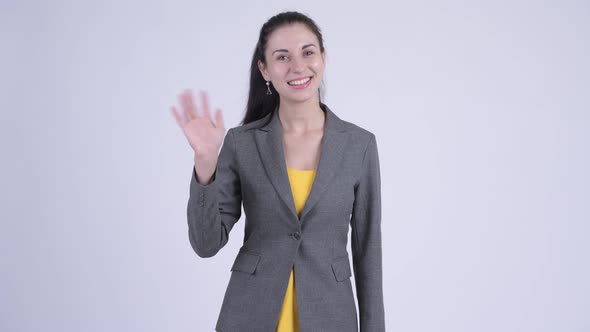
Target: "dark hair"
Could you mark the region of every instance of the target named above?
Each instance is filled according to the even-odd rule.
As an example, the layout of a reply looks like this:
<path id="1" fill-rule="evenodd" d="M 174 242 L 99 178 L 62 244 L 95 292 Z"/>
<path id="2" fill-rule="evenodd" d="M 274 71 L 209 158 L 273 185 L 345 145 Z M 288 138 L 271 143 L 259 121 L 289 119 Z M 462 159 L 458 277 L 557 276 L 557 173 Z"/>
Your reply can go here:
<path id="1" fill-rule="evenodd" d="M 305 24 L 316 36 L 319 42 L 320 51 L 324 54 L 324 46 L 321 31 L 314 21 L 307 16 L 301 13 L 293 11 L 286 11 L 278 14 L 272 17 L 261 27 L 258 41 L 255 47 L 251 63 L 250 72 L 249 94 L 246 111 L 241 124 L 246 124 L 262 118 L 268 114 L 274 111 L 279 104 L 280 99 L 277 91 L 270 84 L 270 88 L 273 93 L 267 96 L 267 88 L 266 83 L 258 67 L 258 60 L 265 64 L 267 63 L 264 52 L 267 46 L 269 35 L 277 29 L 286 25 L 298 23 Z M 320 105 L 322 105 L 322 89 L 317 89 L 320 96 Z"/>

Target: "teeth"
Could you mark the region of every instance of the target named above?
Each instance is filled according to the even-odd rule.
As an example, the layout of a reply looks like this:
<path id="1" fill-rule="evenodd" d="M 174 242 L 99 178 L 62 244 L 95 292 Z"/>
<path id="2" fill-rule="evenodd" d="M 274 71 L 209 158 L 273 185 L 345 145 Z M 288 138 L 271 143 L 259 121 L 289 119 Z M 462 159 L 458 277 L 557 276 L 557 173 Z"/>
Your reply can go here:
<path id="1" fill-rule="evenodd" d="M 309 77 L 301 80 L 288 82 L 289 85 L 302 85 L 308 82 L 311 78 Z"/>

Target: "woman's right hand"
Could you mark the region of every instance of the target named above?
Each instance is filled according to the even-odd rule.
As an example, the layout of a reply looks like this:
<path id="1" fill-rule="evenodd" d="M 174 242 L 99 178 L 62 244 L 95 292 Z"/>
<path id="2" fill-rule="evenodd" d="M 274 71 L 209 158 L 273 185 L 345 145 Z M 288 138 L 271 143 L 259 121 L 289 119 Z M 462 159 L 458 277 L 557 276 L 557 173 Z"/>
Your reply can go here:
<path id="1" fill-rule="evenodd" d="M 200 91 L 202 107 L 202 113 L 199 112 L 195 103 L 192 90 L 186 89 L 178 97 L 182 112 L 179 112 L 173 105 L 170 109 L 178 124 L 182 129 L 189 142 L 195 154 L 195 159 L 201 159 L 207 161 L 213 160 L 216 161 L 218 152 L 223 142 L 225 131 L 221 109 L 217 108 L 215 114 L 215 122 L 212 122 L 207 93 L 204 91 Z"/>

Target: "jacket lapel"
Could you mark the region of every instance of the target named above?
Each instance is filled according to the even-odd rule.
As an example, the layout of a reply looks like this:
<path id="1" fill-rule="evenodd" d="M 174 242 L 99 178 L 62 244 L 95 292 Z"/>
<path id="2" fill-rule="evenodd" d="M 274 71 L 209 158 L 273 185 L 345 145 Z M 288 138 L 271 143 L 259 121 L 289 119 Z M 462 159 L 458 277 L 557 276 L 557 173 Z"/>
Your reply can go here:
<path id="1" fill-rule="evenodd" d="M 326 105 L 321 104 L 326 116 L 321 146 L 320 158 L 314 181 L 309 195 L 301 212 L 301 218 L 297 216 L 288 175 L 282 140 L 282 127 L 277 115 L 278 109 L 267 115 L 261 123 L 266 123 L 267 117 L 272 116 L 271 121 L 256 130 L 255 137 L 264 168 L 272 184 L 280 197 L 288 207 L 297 220 L 303 219 L 306 215 L 320 199 L 324 191 L 332 181 L 337 172 L 348 137 L 344 122 L 335 115 Z"/>

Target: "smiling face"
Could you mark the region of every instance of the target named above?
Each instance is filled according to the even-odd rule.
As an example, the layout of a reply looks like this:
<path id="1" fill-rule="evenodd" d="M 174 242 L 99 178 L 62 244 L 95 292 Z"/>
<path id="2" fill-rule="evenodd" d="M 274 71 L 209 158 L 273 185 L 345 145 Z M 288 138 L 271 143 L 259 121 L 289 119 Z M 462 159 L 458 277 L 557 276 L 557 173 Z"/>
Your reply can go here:
<path id="1" fill-rule="evenodd" d="M 319 100 L 318 89 L 324 74 L 325 60 L 325 53 L 321 53 L 319 42 L 315 34 L 302 23 L 294 23 L 276 29 L 269 37 L 265 51 L 266 65 L 258 60 L 258 67 L 266 81 L 270 81 L 275 89 L 279 94 L 282 102 L 300 103 L 315 99 Z"/>

